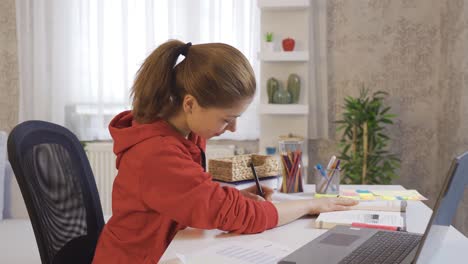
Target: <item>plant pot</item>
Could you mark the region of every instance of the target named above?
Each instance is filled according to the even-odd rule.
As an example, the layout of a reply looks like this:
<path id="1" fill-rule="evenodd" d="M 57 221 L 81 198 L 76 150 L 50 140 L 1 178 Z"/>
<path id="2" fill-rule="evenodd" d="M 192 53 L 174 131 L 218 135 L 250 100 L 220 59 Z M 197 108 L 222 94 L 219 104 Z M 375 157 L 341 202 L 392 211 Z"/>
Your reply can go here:
<path id="1" fill-rule="evenodd" d="M 274 50 L 274 42 L 265 42 L 265 51 L 269 52 L 273 52 Z"/>

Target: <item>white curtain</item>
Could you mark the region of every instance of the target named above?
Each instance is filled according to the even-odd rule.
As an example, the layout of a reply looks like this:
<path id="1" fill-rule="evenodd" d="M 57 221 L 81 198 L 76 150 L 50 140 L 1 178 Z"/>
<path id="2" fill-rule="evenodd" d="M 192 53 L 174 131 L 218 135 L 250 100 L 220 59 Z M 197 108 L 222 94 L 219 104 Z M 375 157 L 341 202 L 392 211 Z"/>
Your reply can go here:
<path id="1" fill-rule="evenodd" d="M 41 119 L 64 125 L 73 130 L 81 140 L 110 139 L 106 126 L 110 119 L 120 111 L 130 107 L 129 92 L 137 70 L 147 55 L 160 44 L 169 39 L 179 39 L 191 43 L 222 42 L 232 45 L 242 51 L 257 70 L 256 54 L 258 42 L 258 11 L 253 0 L 57 0 L 16 0 L 20 79 L 20 120 Z M 255 100 L 238 122 L 238 132 L 225 134 L 222 138 L 239 140 L 259 138 L 257 109 L 258 95 Z"/>

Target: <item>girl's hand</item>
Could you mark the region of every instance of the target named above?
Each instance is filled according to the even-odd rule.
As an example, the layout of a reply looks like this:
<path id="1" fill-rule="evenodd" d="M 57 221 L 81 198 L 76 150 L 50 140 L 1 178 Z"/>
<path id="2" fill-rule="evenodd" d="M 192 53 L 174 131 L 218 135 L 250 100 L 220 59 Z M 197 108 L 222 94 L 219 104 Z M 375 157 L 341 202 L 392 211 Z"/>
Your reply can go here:
<path id="1" fill-rule="evenodd" d="M 272 194 L 274 193 L 273 189 L 270 188 L 262 185 L 262 189 L 265 195 L 265 197 L 264 198 L 259 195 L 256 185 L 254 185 L 252 186 L 247 188 L 240 191 L 244 197 L 254 200 L 259 201 L 271 201 L 272 199 Z"/>
<path id="2" fill-rule="evenodd" d="M 315 215 L 324 212 L 336 211 L 349 210 L 351 205 L 352 206 L 357 205 L 358 201 L 352 199 L 342 198 L 322 198 L 318 199 L 315 199 L 310 202 L 311 203 L 309 209 L 308 214 Z"/>

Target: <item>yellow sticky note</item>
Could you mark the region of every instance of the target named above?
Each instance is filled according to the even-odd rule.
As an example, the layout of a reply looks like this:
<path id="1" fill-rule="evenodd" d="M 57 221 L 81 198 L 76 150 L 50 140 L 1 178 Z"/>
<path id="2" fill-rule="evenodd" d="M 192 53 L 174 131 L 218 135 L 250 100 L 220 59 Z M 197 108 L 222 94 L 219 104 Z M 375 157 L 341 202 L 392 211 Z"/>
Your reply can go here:
<path id="1" fill-rule="evenodd" d="M 362 200 L 375 200 L 375 198 L 372 194 L 362 193 L 360 194 L 359 195 Z"/>
<path id="2" fill-rule="evenodd" d="M 359 196 L 351 196 L 341 195 L 338 197 L 351 199 L 358 200 L 359 200 Z"/>
<path id="3" fill-rule="evenodd" d="M 323 198 L 336 197 L 339 195 L 333 194 L 320 194 L 316 193 L 314 196 L 316 197 L 314 198 Z"/>

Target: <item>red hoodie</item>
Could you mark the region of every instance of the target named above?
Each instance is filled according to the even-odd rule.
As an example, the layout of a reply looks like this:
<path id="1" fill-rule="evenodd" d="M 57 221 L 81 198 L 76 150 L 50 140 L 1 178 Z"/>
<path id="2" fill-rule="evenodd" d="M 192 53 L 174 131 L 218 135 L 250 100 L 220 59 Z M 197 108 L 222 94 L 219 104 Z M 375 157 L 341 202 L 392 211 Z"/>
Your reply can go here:
<path id="1" fill-rule="evenodd" d="M 157 263 L 178 231 L 188 226 L 203 229 L 217 229 L 239 233 L 257 233 L 276 226 L 279 218 L 276 209 L 271 202 L 260 202 L 247 199 L 236 189 L 227 187 L 220 187 L 218 183 L 213 182 L 210 174 L 205 172 L 202 164 L 202 152 L 205 148 L 205 140 L 192 133 L 187 140 L 162 119 L 150 124 L 140 124 L 133 120 L 133 116 L 129 110 L 116 116 L 110 123 L 110 132 L 114 140 L 114 151 L 117 156 L 116 164 L 118 172 L 113 185 L 112 200 L 113 214 L 100 235 L 93 263 Z"/>

